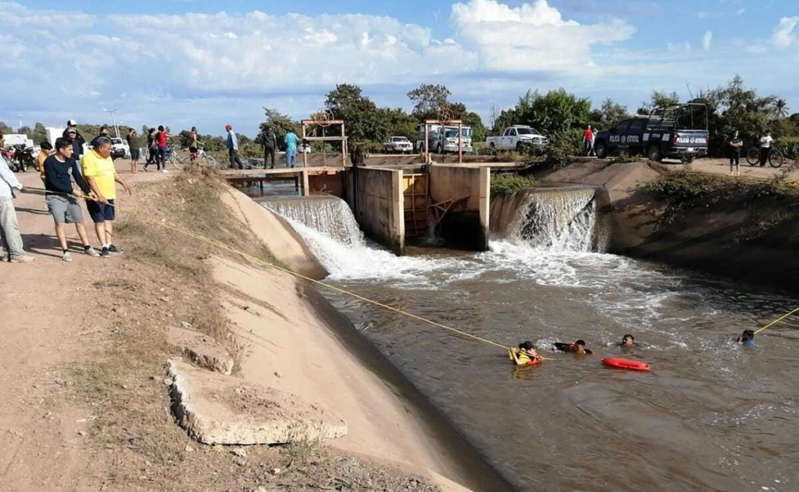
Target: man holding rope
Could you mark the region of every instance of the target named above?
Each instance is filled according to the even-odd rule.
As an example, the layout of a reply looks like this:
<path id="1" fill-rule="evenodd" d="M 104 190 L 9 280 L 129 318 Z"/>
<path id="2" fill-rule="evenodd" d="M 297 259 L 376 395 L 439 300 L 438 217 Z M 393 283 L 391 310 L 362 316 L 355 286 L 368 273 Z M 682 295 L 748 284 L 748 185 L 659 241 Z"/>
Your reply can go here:
<path id="1" fill-rule="evenodd" d="M 25 253 L 23 249 L 23 243 L 19 228 L 15 207 L 13 201 L 14 195 L 14 189 L 21 191 L 23 187 L 9 167 L 4 157 L 0 153 L 0 242 L 4 244 L 8 252 L 9 261 L 15 263 L 28 263 L 34 261 L 33 257 Z M 4 137 L 0 133 L 0 147 L 4 146 Z"/>
<path id="2" fill-rule="evenodd" d="M 91 256 L 99 256 L 98 252 L 90 245 L 83 222 L 82 209 L 76 195 L 82 194 L 88 194 L 90 190 L 80 172 L 76 161 L 73 157 L 74 149 L 69 139 L 63 137 L 56 139 L 56 152 L 44 161 L 45 188 L 47 191 L 45 200 L 55 223 L 55 231 L 62 250 L 62 260 L 66 262 L 72 261 L 68 248 L 64 224 L 74 223 L 85 253 Z"/>
<path id="3" fill-rule="evenodd" d="M 95 226 L 95 230 L 102 247 L 100 256 L 106 257 L 110 254 L 118 254 L 124 252 L 112 243 L 113 237 L 113 223 L 115 216 L 116 183 L 121 184 L 128 194 L 132 194 L 132 190 L 127 184 L 117 173 L 114 163 L 110 156 L 112 144 L 110 138 L 101 136 L 96 139 L 95 146 L 84 155 L 81 162 L 83 174 L 87 181 L 89 187 L 95 195 L 95 199 L 87 202 L 87 208 Z"/>

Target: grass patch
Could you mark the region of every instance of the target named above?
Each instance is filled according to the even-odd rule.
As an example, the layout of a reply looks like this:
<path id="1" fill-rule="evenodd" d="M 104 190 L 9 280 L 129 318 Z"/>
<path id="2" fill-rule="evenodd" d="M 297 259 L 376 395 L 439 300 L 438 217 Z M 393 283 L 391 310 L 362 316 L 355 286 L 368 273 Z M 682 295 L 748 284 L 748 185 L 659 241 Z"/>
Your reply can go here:
<path id="1" fill-rule="evenodd" d="M 535 186 L 535 179 L 512 174 L 506 174 L 502 175 L 492 176 L 491 183 L 491 195 L 510 195 L 520 190 L 533 187 Z"/>
<path id="2" fill-rule="evenodd" d="M 686 214 L 697 209 L 706 209 L 709 211 L 725 211 L 748 210 L 752 215 L 752 226 L 741 231 L 742 239 L 749 239 L 758 237 L 781 224 L 799 217 L 799 188 L 780 179 L 751 182 L 725 177 L 686 171 L 663 173 L 657 180 L 637 185 L 637 191 L 649 194 L 666 205 L 665 209 L 658 222 L 658 227 L 663 228 L 677 222 Z"/>

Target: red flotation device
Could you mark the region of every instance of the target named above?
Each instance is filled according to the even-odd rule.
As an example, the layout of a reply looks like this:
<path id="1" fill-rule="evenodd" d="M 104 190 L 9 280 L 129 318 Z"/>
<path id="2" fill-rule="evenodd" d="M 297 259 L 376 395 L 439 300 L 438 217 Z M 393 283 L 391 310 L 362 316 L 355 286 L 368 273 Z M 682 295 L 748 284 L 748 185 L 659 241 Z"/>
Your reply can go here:
<path id="1" fill-rule="evenodd" d="M 646 372 L 650 371 L 650 366 L 645 363 L 640 361 L 621 358 L 604 358 L 602 361 L 603 364 L 610 367 L 629 370 L 640 371 Z"/>
<path id="2" fill-rule="evenodd" d="M 540 358 L 536 358 L 529 361 L 525 364 L 525 366 L 529 367 L 531 366 L 535 366 L 541 363 L 542 361 L 542 359 Z"/>

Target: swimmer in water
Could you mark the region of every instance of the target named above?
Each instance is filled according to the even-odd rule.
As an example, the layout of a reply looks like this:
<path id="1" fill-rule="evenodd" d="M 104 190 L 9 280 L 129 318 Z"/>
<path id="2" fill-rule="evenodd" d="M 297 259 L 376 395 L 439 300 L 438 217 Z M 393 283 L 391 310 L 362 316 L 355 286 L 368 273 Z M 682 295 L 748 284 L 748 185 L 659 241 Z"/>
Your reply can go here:
<path id="1" fill-rule="evenodd" d="M 569 352 L 581 355 L 592 354 L 592 351 L 586 348 L 584 340 L 577 340 L 573 343 L 566 343 L 558 342 L 554 343 L 555 348 L 560 351 Z"/>
<path id="2" fill-rule="evenodd" d="M 636 345 L 635 339 L 633 335 L 629 334 L 625 334 L 622 339 L 622 341 L 618 344 L 622 347 L 628 347 L 630 348 Z"/>
<path id="3" fill-rule="evenodd" d="M 508 348 L 508 354 L 511 360 L 518 366 L 524 366 L 533 365 L 540 361 L 540 357 L 532 342 L 526 341 L 519 344 L 517 348 Z"/>
<path id="4" fill-rule="evenodd" d="M 753 346 L 755 343 L 755 339 L 754 341 L 755 334 L 753 330 L 748 329 L 743 331 L 743 332 L 736 340 L 737 343 L 741 343 L 744 346 Z"/>

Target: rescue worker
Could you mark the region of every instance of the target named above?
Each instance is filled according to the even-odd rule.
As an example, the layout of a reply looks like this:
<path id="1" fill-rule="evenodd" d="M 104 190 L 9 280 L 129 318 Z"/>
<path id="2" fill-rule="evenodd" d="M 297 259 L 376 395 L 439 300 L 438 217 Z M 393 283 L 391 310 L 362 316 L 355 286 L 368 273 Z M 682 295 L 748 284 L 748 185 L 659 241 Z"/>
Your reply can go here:
<path id="1" fill-rule="evenodd" d="M 573 343 L 566 343 L 558 342 L 554 343 L 554 346 L 557 350 L 574 353 L 579 355 L 592 354 L 592 351 L 586 348 L 586 343 L 581 339 L 576 341 Z"/>

